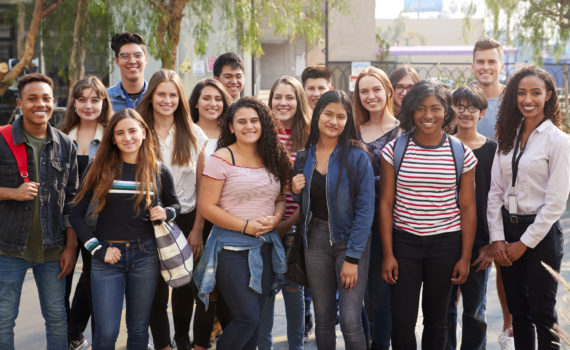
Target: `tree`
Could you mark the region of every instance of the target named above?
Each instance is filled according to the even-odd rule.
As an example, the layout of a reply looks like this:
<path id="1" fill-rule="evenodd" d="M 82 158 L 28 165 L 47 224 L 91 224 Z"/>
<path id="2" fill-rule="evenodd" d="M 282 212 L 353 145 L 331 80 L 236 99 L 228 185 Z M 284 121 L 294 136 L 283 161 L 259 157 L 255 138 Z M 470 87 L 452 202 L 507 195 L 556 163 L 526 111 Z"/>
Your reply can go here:
<path id="1" fill-rule="evenodd" d="M 42 20 L 56 9 L 64 0 L 54 0 L 50 3 L 46 0 L 36 0 L 33 11 L 32 17 L 26 37 L 25 42 L 23 55 L 19 58 L 19 62 L 10 70 L 4 73 L 0 72 L 0 96 L 3 95 L 8 88 L 24 70 L 29 67 L 34 54 L 36 42 Z"/>

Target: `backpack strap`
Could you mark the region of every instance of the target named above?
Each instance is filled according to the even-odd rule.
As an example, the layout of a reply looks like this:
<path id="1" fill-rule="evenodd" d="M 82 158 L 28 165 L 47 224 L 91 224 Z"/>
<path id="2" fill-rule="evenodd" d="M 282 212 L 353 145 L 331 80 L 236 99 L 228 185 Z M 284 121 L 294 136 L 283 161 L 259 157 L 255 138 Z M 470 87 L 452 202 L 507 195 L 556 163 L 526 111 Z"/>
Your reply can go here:
<path id="1" fill-rule="evenodd" d="M 19 172 L 22 177 L 24 182 L 28 183 L 30 182 L 27 169 L 27 153 L 24 142 L 18 145 L 14 144 L 12 132 L 12 126 L 11 124 L 0 127 L 0 133 L 4 138 L 6 142 L 10 148 L 13 154 L 17 164 Z"/>
<path id="2" fill-rule="evenodd" d="M 455 167 L 456 179 L 456 201 L 459 208 L 459 194 L 461 179 L 462 172 L 464 163 L 465 152 L 463 144 L 456 138 L 450 135 L 447 135 L 450 145 Z"/>
<path id="3" fill-rule="evenodd" d="M 409 133 L 404 133 L 396 139 L 394 144 L 393 155 L 393 162 L 394 168 L 395 178 L 396 182 L 401 166 L 404 155 L 408 147 L 409 141 Z"/>

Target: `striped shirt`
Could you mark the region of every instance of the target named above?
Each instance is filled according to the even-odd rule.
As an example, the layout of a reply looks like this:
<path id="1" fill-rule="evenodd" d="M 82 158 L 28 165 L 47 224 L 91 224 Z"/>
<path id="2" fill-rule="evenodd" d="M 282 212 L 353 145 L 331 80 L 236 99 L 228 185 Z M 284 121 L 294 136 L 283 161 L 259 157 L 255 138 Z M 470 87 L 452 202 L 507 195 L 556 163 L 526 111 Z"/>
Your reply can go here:
<path id="1" fill-rule="evenodd" d="M 283 129 L 279 128 L 278 131 L 278 135 L 280 140 L 285 147 L 285 148 L 289 153 L 289 157 L 293 165 L 295 160 L 297 152 L 292 152 L 291 150 L 293 142 L 291 138 L 291 129 Z M 286 208 L 285 213 L 283 219 L 290 217 L 298 208 L 298 204 L 293 200 L 291 192 L 286 192 Z M 284 130 L 285 134 L 280 132 Z"/>
<path id="2" fill-rule="evenodd" d="M 414 234 L 425 236 L 457 231 L 461 231 L 461 221 L 460 210 L 456 201 L 456 194 L 457 186 L 455 164 L 447 135 L 438 146 L 425 146 L 418 144 L 412 136 L 402 162 L 396 182 L 396 190 L 393 213 L 393 224 L 395 228 Z M 477 165 L 477 160 L 472 151 L 467 147 L 463 146 L 465 150 L 463 169 L 462 173 L 472 170 Z M 393 152 L 395 141 L 394 139 L 383 150 L 382 155 L 387 162 L 393 165 Z"/>
<path id="3" fill-rule="evenodd" d="M 229 213 L 243 220 L 250 220 L 265 216 L 270 216 L 274 214 L 275 208 L 275 202 L 280 192 L 280 182 L 274 175 L 269 173 L 264 167 L 256 168 L 248 168 L 230 164 L 223 159 L 215 155 L 211 155 L 202 174 L 213 179 L 225 181 L 220 196 L 218 206 Z"/>

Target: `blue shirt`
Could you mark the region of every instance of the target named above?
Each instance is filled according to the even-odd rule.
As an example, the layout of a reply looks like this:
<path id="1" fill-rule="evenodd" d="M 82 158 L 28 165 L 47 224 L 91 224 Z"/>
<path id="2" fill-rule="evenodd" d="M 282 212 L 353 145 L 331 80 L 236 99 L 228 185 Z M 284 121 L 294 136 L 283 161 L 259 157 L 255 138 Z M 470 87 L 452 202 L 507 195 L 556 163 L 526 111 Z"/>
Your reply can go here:
<path id="1" fill-rule="evenodd" d="M 127 108 L 131 108 L 135 109 L 145 93 L 147 88 L 147 83 L 145 79 L 143 86 L 140 96 L 134 103 L 130 102 L 129 98 L 124 89 L 122 88 L 121 81 L 117 84 L 107 89 L 107 93 L 112 104 L 113 112 L 116 112 L 123 109 Z"/>
<path id="2" fill-rule="evenodd" d="M 285 253 L 280 237 L 275 230 L 258 237 L 249 236 L 236 231 L 224 229 L 214 225 L 205 247 L 204 251 L 200 260 L 194 271 L 193 279 L 198 289 L 198 295 L 207 309 L 209 301 L 209 293 L 212 292 L 216 283 L 216 273 L 218 261 L 218 256 L 223 248 L 239 251 L 248 250 L 248 262 L 250 273 L 249 287 L 258 294 L 262 293 L 261 283 L 263 268 L 263 259 L 261 255 L 261 246 L 265 243 L 273 244 L 272 255 L 272 264 L 273 271 L 277 274 L 285 274 L 287 267 Z"/>
<path id="3" fill-rule="evenodd" d="M 485 113 L 484 117 L 480 119 L 477 125 L 477 132 L 492 140 L 496 139 L 495 138 L 495 126 L 497 121 L 497 117 L 499 106 L 499 97 L 495 98 L 488 98 L 488 106 Z"/>

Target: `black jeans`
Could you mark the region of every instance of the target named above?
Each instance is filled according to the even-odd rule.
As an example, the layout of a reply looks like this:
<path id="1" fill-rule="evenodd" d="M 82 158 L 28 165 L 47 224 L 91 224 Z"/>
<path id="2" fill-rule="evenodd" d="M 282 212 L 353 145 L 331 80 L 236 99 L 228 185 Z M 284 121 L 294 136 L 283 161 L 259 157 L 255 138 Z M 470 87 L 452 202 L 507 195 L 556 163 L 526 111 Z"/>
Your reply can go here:
<path id="1" fill-rule="evenodd" d="M 69 342 L 81 339 L 84 331 L 92 314 L 91 278 L 91 255 L 78 240 L 78 246 L 76 254 L 76 261 L 80 251 L 81 252 L 83 264 L 83 270 L 78 281 L 71 304 L 69 304 L 73 273 L 67 276 L 66 283 L 66 303 L 68 326 L 68 334 Z M 95 322 L 92 318 L 91 323 L 92 335 L 94 332 Z"/>
<path id="2" fill-rule="evenodd" d="M 194 306 L 194 301 L 196 289 L 192 287 L 192 283 L 180 287 L 172 289 L 172 311 L 174 327 L 174 340 L 180 346 L 183 344 L 190 343 L 189 334 L 190 327 Z M 169 320 L 168 321 L 167 307 L 169 295 L 169 288 L 162 276 L 159 276 L 155 296 L 150 315 L 150 327 L 153 338 L 153 342 L 157 350 L 171 344 Z M 187 238 L 193 226 L 195 215 L 195 210 L 189 213 L 181 214 L 176 217 L 175 221 Z"/>
<path id="3" fill-rule="evenodd" d="M 447 332 L 447 316 L 449 299 L 452 285 L 450 280 L 453 269 L 461 254 L 461 232 L 456 232 L 427 236 L 420 236 L 402 231 L 394 230 L 393 235 L 393 248 L 399 271 L 397 283 L 392 286 L 391 295 L 392 319 L 392 349 L 397 350 L 405 350 L 416 349 L 415 327 L 418 313 L 419 297 L 420 290 L 423 284 L 422 306 L 424 321 L 424 328 L 422 338 L 422 349 L 441 350 L 445 348 Z"/>
<path id="4" fill-rule="evenodd" d="M 563 232 L 560 224 L 557 220 L 536 248 L 530 248 L 516 261 L 509 267 L 501 267 L 501 271 L 509 310 L 513 317 L 513 327 L 516 350 L 535 350 L 535 338 L 538 338 L 538 349 L 559 349 L 559 346 L 552 344 L 553 341 L 559 342 L 559 338 L 552 334 L 550 330 L 557 321 L 557 316 L 555 311 L 556 295 L 558 283 L 546 269 L 541 265 L 541 261 L 547 264 L 559 273 L 563 254 Z M 534 218 L 520 219 L 518 223 L 511 223 L 505 209 L 503 207 L 503 223 L 506 241 L 511 242 L 518 241 L 527 228 L 534 222 Z"/>

